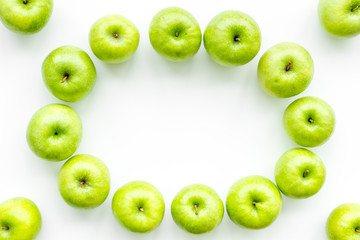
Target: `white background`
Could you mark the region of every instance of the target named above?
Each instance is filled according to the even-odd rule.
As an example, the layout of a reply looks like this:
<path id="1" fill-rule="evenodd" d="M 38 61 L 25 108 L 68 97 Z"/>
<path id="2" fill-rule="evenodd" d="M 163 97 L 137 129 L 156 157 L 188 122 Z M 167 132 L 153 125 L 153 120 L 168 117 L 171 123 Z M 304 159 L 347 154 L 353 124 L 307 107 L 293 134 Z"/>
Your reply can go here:
<path id="1" fill-rule="evenodd" d="M 360 87 L 358 74 L 360 49 L 359 37 L 339 40 L 328 36 L 320 26 L 317 14 L 317 1 L 311 0 L 296 1 L 282 0 L 263 1 L 257 0 L 241 0 L 203 1 L 185 0 L 119 1 L 113 0 L 91 1 L 55 0 L 53 14 L 47 26 L 37 34 L 29 36 L 16 35 L 0 24 L 0 104 L 1 108 L 0 123 L 0 202 L 16 196 L 28 197 L 37 204 L 42 214 L 43 224 L 38 240 L 75 239 L 163 239 L 250 239 L 255 240 L 272 239 L 313 240 L 326 239 L 325 224 L 328 215 L 338 204 L 360 201 L 359 186 L 359 92 Z M 273 172 L 276 161 L 284 152 L 296 146 L 287 136 L 282 126 L 282 116 L 286 106 L 299 97 L 310 95 L 317 96 L 327 101 L 334 109 L 337 119 L 336 129 L 330 140 L 322 146 L 311 149 L 322 158 L 327 168 L 327 178 L 321 192 L 307 200 L 294 200 L 283 196 L 283 208 L 277 220 L 268 228 L 261 230 L 242 229 L 231 222 L 226 213 L 220 226 L 211 233 L 197 236 L 186 233 L 175 225 L 170 215 L 170 205 L 175 194 L 184 186 L 194 183 L 204 183 L 214 188 L 225 202 L 228 189 L 236 180 L 249 175 L 261 175 L 274 180 Z M 44 105 L 62 102 L 50 94 L 41 79 L 41 63 L 51 51 L 62 45 L 75 45 L 87 51 L 96 65 L 98 76 L 96 85 L 90 96 L 80 102 L 68 104 L 78 112 L 83 122 L 83 138 L 77 153 L 93 154 L 103 160 L 110 169 L 112 181 L 110 194 L 104 204 L 93 210 L 81 210 L 70 207 L 62 200 L 57 187 L 57 173 L 64 162 L 54 163 L 37 158 L 28 148 L 25 137 L 28 122 L 34 112 Z M 199 22 L 202 30 L 215 15 L 224 10 L 235 9 L 248 13 L 258 22 L 262 33 L 262 45 L 259 54 L 247 65 L 234 68 L 224 68 L 214 63 L 208 56 L 202 44 L 197 56 L 184 63 L 172 63 L 162 59 L 151 47 L 148 37 L 148 28 L 151 18 L 160 10 L 169 6 L 179 6 L 191 12 Z M 260 87 L 257 81 L 256 70 L 259 58 L 270 46 L 284 41 L 293 41 L 305 47 L 312 55 L 315 65 L 315 75 L 308 89 L 297 97 L 286 99 L 279 99 L 268 96 Z M 143 235 L 131 233 L 120 226 L 112 215 L 111 202 L 114 192 L 125 183 L 138 179 L 148 181 L 162 192 L 166 205 L 165 217 L 160 227 L 153 232 Z M 99 18 L 112 13 L 122 14 L 132 20 L 139 29 L 141 38 L 138 50 L 132 59 L 121 65 L 111 65 L 101 62 L 92 54 L 88 42 L 89 27 Z"/>

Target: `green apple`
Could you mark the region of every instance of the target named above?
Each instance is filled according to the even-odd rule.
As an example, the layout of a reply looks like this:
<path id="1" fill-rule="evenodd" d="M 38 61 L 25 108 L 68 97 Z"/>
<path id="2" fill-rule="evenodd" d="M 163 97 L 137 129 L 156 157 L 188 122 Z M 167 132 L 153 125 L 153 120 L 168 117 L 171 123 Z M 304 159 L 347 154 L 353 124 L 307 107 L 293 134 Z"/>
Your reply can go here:
<path id="1" fill-rule="evenodd" d="M 188 60 L 196 54 L 200 47 L 202 39 L 201 29 L 197 21 L 190 13 L 183 9 L 176 7 L 170 7 L 162 10 L 155 15 L 150 23 L 149 32 L 149 36 L 151 44 L 155 51 L 161 56 L 167 60 L 175 62 L 180 62 Z"/>
<path id="2" fill-rule="evenodd" d="M 307 198 L 312 196 L 318 192 L 321 188 L 325 180 L 326 173 L 324 165 L 321 159 L 314 153 L 306 149 L 300 148 L 295 148 L 288 151 L 281 156 L 277 162 L 275 168 L 275 177 L 276 183 L 281 192 L 288 197 L 295 198 Z"/>
<path id="3" fill-rule="evenodd" d="M 132 232 L 143 233 L 149 232 L 157 228 L 162 221 L 165 210 L 165 204 L 161 194 L 152 184 L 142 181 L 132 181 L 119 188 L 113 196 L 112 205 L 112 210 L 115 217 L 121 225 Z"/>
<path id="4" fill-rule="evenodd" d="M 30 240 L 35 239 L 40 231 L 41 227 L 41 216 L 39 210 L 33 201 L 26 198 L 18 197 L 7 200 L 0 205 L 0 240 Z"/>
<path id="5" fill-rule="evenodd" d="M 138 47 L 139 41 L 139 33 L 137 28 L 130 20 L 123 16 L 119 15 L 108 15 L 101 18 L 94 23 L 91 28 L 89 35 L 89 40 L 90 46 L 95 56 L 101 60 L 108 63 L 121 63 L 127 61 L 136 51 Z"/>
<path id="6" fill-rule="evenodd" d="M 77 149 L 80 143 L 82 135 L 82 124 L 79 115 L 71 107 L 60 104 L 50 104 L 39 109 L 32 117 L 28 125 L 26 134 L 27 142 L 30 148 L 38 157 L 52 161 L 61 161 L 70 157 Z"/>
<path id="7" fill-rule="evenodd" d="M 254 19 L 245 13 L 233 10 L 228 10 L 216 15 L 208 24 L 205 30 L 203 40 L 204 38 L 204 45 L 206 50 L 212 59 L 219 64 L 225 66 L 236 66 L 243 65 L 251 61 L 256 56 L 260 49 L 261 43 L 261 33 L 259 28 Z"/>
<path id="8" fill-rule="evenodd" d="M 326 229 L 327 235 L 329 240 L 360 240 L 360 204 L 356 203 L 347 203 L 339 206 L 332 211 L 328 218 L 326 225 Z"/>
<path id="9" fill-rule="evenodd" d="M 104 163 L 99 159 L 93 156 L 85 154 L 80 154 L 72 157 L 63 165 L 58 175 L 58 187 L 61 195 L 67 204 L 73 207 L 80 208 L 84 208 L 88 209 L 97 207 L 105 201 L 110 191 L 110 174 L 108 169 Z"/>
<path id="10" fill-rule="evenodd" d="M 321 24 L 328 33 L 333 36 L 338 37 L 354 37 L 360 33 L 360 2 L 357 0 L 319 0 L 318 9 L 318 13 Z"/>
<path id="11" fill-rule="evenodd" d="M 96 81 L 96 69 L 91 59 L 86 52 L 77 47 L 71 46 L 63 46 L 54 50 L 47 56 L 42 65 L 42 74 L 45 85 L 54 96 L 61 100 L 69 102 L 75 102 L 87 96 L 92 90 Z"/>
<path id="12" fill-rule="evenodd" d="M 0 19 L 3 24 L 10 30 L 17 33 L 26 34 L 32 34 L 40 31 L 47 23 L 52 13 L 53 7 L 53 0 L 0 0 Z"/>
<path id="13" fill-rule="evenodd" d="M 306 147 L 316 147 L 326 142 L 332 134 L 335 127 L 335 115 L 333 110 L 330 105 L 321 99 L 316 97 L 303 97 L 296 100 L 289 105 L 285 111 L 283 117 L 283 123 L 285 131 L 292 140 L 299 145 Z"/>
<path id="14" fill-rule="evenodd" d="M 314 65 L 311 56 L 306 49 L 296 43 L 288 42 L 283 42 L 272 47 L 265 52 L 259 62 L 257 72 L 259 82 L 264 91 L 270 95 L 275 97 L 284 98 L 295 96 L 304 91 L 311 82 L 314 72 Z"/>
<path id="15" fill-rule="evenodd" d="M 282 206 L 282 198 L 280 192 L 273 182 L 261 176 L 249 176 L 239 180 L 231 186 L 230 190 L 229 190 L 226 202 L 226 209 L 230 218 L 235 224 L 252 229 L 260 229 L 268 226 L 277 218 Z"/>
<path id="16" fill-rule="evenodd" d="M 185 187 L 176 194 L 171 206 L 171 212 L 174 222 L 181 228 L 193 234 L 200 234 L 208 232 L 216 228 L 221 223 L 224 213 L 224 206 L 222 201 L 216 192 L 208 186 L 200 184 L 193 184 Z"/>

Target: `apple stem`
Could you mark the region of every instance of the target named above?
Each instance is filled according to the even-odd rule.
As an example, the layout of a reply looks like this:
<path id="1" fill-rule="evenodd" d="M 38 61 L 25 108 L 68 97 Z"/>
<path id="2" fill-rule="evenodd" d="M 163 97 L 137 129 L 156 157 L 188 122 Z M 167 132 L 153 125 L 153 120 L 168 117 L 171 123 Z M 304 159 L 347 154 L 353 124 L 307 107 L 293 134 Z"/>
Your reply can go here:
<path id="1" fill-rule="evenodd" d="M 69 75 L 67 74 L 65 74 L 63 80 L 60 82 L 63 83 L 69 78 Z"/>
<path id="2" fill-rule="evenodd" d="M 179 37 L 179 33 L 177 32 L 175 32 L 175 36 L 178 37 Z"/>
<path id="3" fill-rule="evenodd" d="M 86 182 L 82 180 L 80 183 L 81 188 L 85 183 Z"/>
<path id="4" fill-rule="evenodd" d="M 353 12 L 359 8 L 360 8 L 360 5 L 357 6 L 351 9 L 351 12 Z"/>
<path id="5" fill-rule="evenodd" d="M 255 201 L 254 200 L 252 204 L 255 206 L 256 206 L 257 202 Z"/>
<path id="6" fill-rule="evenodd" d="M 360 230 L 357 228 L 354 230 L 358 233 L 360 233 Z"/>
<path id="7" fill-rule="evenodd" d="M 308 121 L 310 123 L 314 123 L 314 120 L 311 118 L 309 118 Z"/>
<path id="8" fill-rule="evenodd" d="M 27 4 L 28 2 L 28 0 L 23 0 L 23 4 Z"/>
<path id="9" fill-rule="evenodd" d="M 194 206 L 195 210 L 195 215 L 198 215 L 198 205 L 195 204 Z"/>
<path id="10" fill-rule="evenodd" d="M 287 65 L 285 70 L 288 71 L 291 69 L 292 63 L 293 62 L 289 61 L 288 65 Z"/>
<path id="11" fill-rule="evenodd" d="M 142 207 L 140 207 L 139 210 L 140 212 L 144 212 L 144 208 Z"/>
<path id="12" fill-rule="evenodd" d="M 11 228 L 9 226 L 3 226 L 2 229 L 7 231 Z"/>
<path id="13" fill-rule="evenodd" d="M 118 38 L 120 36 L 116 33 L 113 34 L 114 38 Z"/>
<path id="14" fill-rule="evenodd" d="M 241 38 L 237 36 L 234 38 L 235 43 L 236 42 L 240 42 L 241 40 Z"/>
<path id="15" fill-rule="evenodd" d="M 306 170 L 303 174 L 304 179 L 307 175 L 308 175 L 310 171 L 308 170 Z"/>

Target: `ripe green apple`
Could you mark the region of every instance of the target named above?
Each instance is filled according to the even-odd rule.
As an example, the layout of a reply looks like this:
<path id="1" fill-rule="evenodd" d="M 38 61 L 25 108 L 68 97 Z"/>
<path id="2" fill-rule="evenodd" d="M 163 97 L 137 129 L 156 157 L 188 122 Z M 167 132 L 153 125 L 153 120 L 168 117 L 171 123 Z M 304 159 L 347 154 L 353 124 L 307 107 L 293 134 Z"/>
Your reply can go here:
<path id="1" fill-rule="evenodd" d="M 108 63 L 121 63 L 127 61 L 136 51 L 138 47 L 139 41 L 139 33 L 137 28 L 130 20 L 123 16 L 119 15 L 107 15 L 97 20 L 92 26 L 90 30 L 89 36 L 89 40 L 90 46 L 95 56 L 101 60 Z"/>
<path id="2" fill-rule="evenodd" d="M 58 187 L 61 195 L 67 204 L 73 207 L 90 209 L 97 207 L 105 201 L 110 191 L 110 174 L 108 169 L 104 163 L 99 159 L 93 156 L 84 154 L 80 154 L 72 157 L 63 165 L 58 175 Z"/>
<path id="3" fill-rule="evenodd" d="M 252 229 L 260 229 L 268 226 L 277 218 L 282 206 L 282 198 L 277 186 L 269 180 L 261 176 L 249 176 L 239 180 L 231 186 L 230 190 L 229 190 L 226 202 L 226 209 L 230 218 L 235 224 Z"/>
<path id="4" fill-rule="evenodd" d="M 63 46 L 54 50 L 47 56 L 42 65 L 42 74 L 45 85 L 54 96 L 61 100 L 69 102 L 75 102 L 87 96 L 92 90 L 96 81 L 96 69 L 91 59 L 86 52 L 77 47 L 71 46 Z"/>
<path id="5" fill-rule="evenodd" d="M 228 10 L 216 15 L 208 24 L 205 30 L 203 39 L 206 50 L 212 59 L 219 64 L 225 66 L 236 66 L 243 65 L 251 61 L 257 54 L 260 49 L 261 43 L 261 33 L 257 24 L 253 18 L 246 14 L 235 10 Z"/>
<path id="6" fill-rule="evenodd" d="M 165 204 L 161 194 L 152 184 L 142 181 L 132 181 L 119 188 L 113 196 L 112 205 L 112 210 L 115 217 L 121 225 L 132 232 L 143 233 L 149 232 L 157 228 L 162 221 L 165 210 Z"/>
<path id="7" fill-rule="evenodd" d="M 270 95 L 275 97 L 284 98 L 295 96 L 304 91 L 311 82 L 314 72 L 314 65 L 311 56 L 306 49 L 296 43 L 288 42 L 283 42 L 272 47 L 265 52 L 259 62 L 257 72 L 259 82 L 264 91 Z"/>
<path id="8" fill-rule="evenodd" d="M 47 23 L 52 13 L 53 5 L 53 0 L 0 0 L 0 19 L 4 26 L 10 30 L 17 33 L 24 34 L 32 34 L 40 31 Z"/>
<path id="9" fill-rule="evenodd" d="M 27 142 L 30 148 L 38 157 L 52 161 L 61 161 L 70 157 L 77 149 L 80 143 L 82 135 L 82 124 L 79 115 L 71 107 L 60 104 L 50 104 L 39 109 L 32 117 L 28 125 L 26 134 Z"/>
<path id="10" fill-rule="evenodd" d="M 191 233 L 196 234 L 200 234 L 208 232 L 214 229 L 221 223 L 224 213 L 224 207 L 223 203 L 220 198 L 214 190 L 208 186 L 200 184 L 193 184 L 185 187 L 177 193 L 173 200 L 171 207 L 171 211 L 172 217 L 175 223 L 181 228 Z"/>
<path id="11" fill-rule="evenodd" d="M 281 156 L 277 162 L 275 168 L 275 177 L 276 183 L 281 192 L 288 197 L 295 198 L 307 198 L 312 196 L 318 192 L 321 188 L 325 180 L 326 173 L 324 165 L 321 159 L 314 153 L 306 149 L 300 148 L 295 148 L 288 151 Z"/>
<path id="12" fill-rule="evenodd" d="M 360 204 L 356 203 L 347 203 L 339 206 L 332 211 L 328 218 L 326 225 L 326 229 L 327 235 L 329 240 L 360 240 Z"/>
<path id="13" fill-rule="evenodd" d="M 40 231 L 41 227 L 41 216 L 39 210 L 33 201 L 26 198 L 18 197 L 7 200 L 0 205 L 0 240 L 34 240 Z"/>
<path id="14" fill-rule="evenodd" d="M 316 97 L 303 97 L 296 100 L 289 105 L 285 111 L 283 117 L 283 123 L 285 131 L 292 140 L 299 145 L 306 147 L 316 147 L 326 142 L 332 134 L 335 127 L 335 115 L 333 110 L 330 105 L 321 99 Z"/>
<path id="15" fill-rule="evenodd" d="M 324 29 L 331 35 L 337 37 L 354 37 L 360 33 L 360 2 L 357 0 L 319 0 L 318 9 L 318 13 L 320 22 Z"/>
<path id="16" fill-rule="evenodd" d="M 167 60 L 175 62 L 180 62 L 188 60 L 196 54 L 200 47 L 202 39 L 201 29 L 197 21 L 190 13 L 183 9 L 176 7 L 170 7 L 162 10 L 155 15 L 150 23 L 149 32 L 149 36 L 151 44 L 155 51 L 161 56 Z"/>

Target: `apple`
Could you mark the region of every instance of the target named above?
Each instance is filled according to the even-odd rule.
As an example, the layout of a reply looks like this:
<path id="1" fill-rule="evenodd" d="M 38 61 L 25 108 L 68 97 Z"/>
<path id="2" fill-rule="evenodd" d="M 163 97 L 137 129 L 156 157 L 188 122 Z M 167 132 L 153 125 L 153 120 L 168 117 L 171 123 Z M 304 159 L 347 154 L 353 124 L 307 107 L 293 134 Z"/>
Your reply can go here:
<path id="1" fill-rule="evenodd" d="M 92 51 L 96 57 L 105 62 L 110 63 L 121 63 L 127 61 L 136 51 L 138 47 L 139 41 L 139 33 L 137 28 L 130 20 L 123 16 L 119 15 L 107 15 L 97 20 L 92 26 L 89 35 L 89 40 Z"/>
<path id="2" fill-rule="evenodd" d="M 96 69 L 91 59 L 88 54 L 78 47 L 70 46 L 63 46 L 54 50 L 47 56 L 42 65 L 42 74 L 44 82 L 47 87 L 52 94 L 59 99 L 68 102 L 75 102 L 87 96 L 92 90 L 96 81 Z"/>
<path id="3" fill-rule="evenodd" d="M 164 216 L 165 208 L 165 204 L 161 194 L 152 184 L 142 181 L 132 181 L 119 188 L 113 196 L 112 205 L 112 210 L 115 217 L 121 225 L 132 232 L 143 233 L 149 232 L 157 228 L 161 223 Z"/>
<path id="4" fill-rule="evenodd" d="M 0 240 L 30 240 L 35 239 L 40 231 L 42 222 L 40 213 L 38 208 L 34 202 L 29 199 L 21 197 L 17 197 L 8 200 L 0 204 Z"/>
<path id="5" fill-rule="evenodd" d="M 335 127 L 335 115 L 333 110 L 330 105 L 320 98 L 308 96 L 300 98 L 292 102 L 285 111 L 283 117 L 283 123 L 285 131 L 292 140 L 299 145 L 306 147 L 316 147 L 326 142 L 332 134 Z"/>
<path id="6" fill-rule="evenodd" d="M 283 42 L 272 47 L 264 53 L 259 62 L 257 72 L 258 79 L 261 86 L 269 95 L 281 98 L 288 98 L 297 95 L 305 90 L 311 82 L 314 72 L 314 65 L 311 56 L 306 49 L 296 43 L 288 42 Z"/>
<path id="7" fill-rule="evenodd" d="M 356 0 L 319 0 L 318 7 L 318 13 L 320 22 L 324 29 L 331 35 L 335 37 L 347 38 L 357 36 L 360 32 L 360 2 Z"/>
<path id="8" fill-rule="evenodd" d="M 282 206 L 282 198 L 280 192 L 273 182 L 262 176 L 249 176 L 239 180 L 232 185 L 228 193 L 226 201 L 226 209 L 230 218 L 235 224 L 252 229 L 260 229 L 268 226 L 277 218 Z"/>
<path id="9" fill-rule="evenodd" d="M 347 203 L 339 206 L 332 211 L 328 218 L 326 225 L 326 229 L 327 235 L 329 240 L 356 240 L 360 239 L 360 204 L 356 203 Z"/>
<path id="10" fill-rule="evenodd" d="M 177 193 L 172 202 L 171 209 L 172 218 L 177 225 L 186 231 L 195 234 L 200 234 L 208 232 L 216 228 L 221 223 L 224 213 L 224 206 L 222 201 L 215 191 L 208 186 L 200 184 L 193 184 L 185 187 Z"/>
<path id="11" fill-rule="evenodd" d="M 53 7 L 53 0 L 0 0 L 0 19 L 4 26 L 10 30 L 17 33 L 24 34 L 33 34 L 40 31 L 47 23 L 52 13 Z"/>
<path id="12" fill-rule="evenodd" d="M 155 15 L 151 21 L 149 29 L 149 36 L 151 44 L 155 51 L 161 56 L 167 60 L 175 62 L 180 62 L 188 60 L 196 54 L 200 47 L 202 39 L 201 29 L 197 21 L 190 13 L 183 9 L 176 7 L 170 7 L 162 10 Z"/>
<path id="13" fill-rule="evenodd" d="M 314 153 L 309 150 L 301 148 L 295 148 L 288 151 L 281 156 L 277 162 L 275 168 L 275 177 L 276 183 L 281 192 L 288 197 L 295 198 L 308 198 L 312 196 L 318 192 L 321 188 L 325 180 L 326 173 L 324 164 L 320 158 Z"/>
<path id="14" fill-rule="evenodd" d="M 253 18 L 243 12 L 232 10 L 228 10 L 216 15 L 208 24 L 205 30 L 203 38 L 206 51 L 214 61 L 221 65 L 230 67 L 243 65 L 251 61 L 256 56 L 260 49 L 261 43 L 261 33 L 257 24 Z"/>
<path id="15" fill-rule="evenodd" d="M 70 157 L 77 149 L 80 143 L 82 135 L 82 124 L 79 115 L 71 107 L 60 104 L 50 104 L 39 109 L 32 117 L 28 125 L 26 134 L 27 142 L 31 150 L 39 157 L 51 161 L 61 161 Z"/>
<path id="16" fill-rule="evenodd" d="M 58 187 L 61 195 L 67 204 L 73 207 L 80 208 L 84 208 L 88 209 L 97 207 L 105 201 L 110 191 L 110 173 L 103 161 L 93 156 L 85 154 L 80 154 L 70 158 L 62 167 L 58 175 Z"/>

